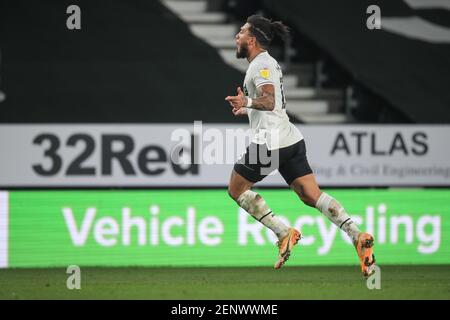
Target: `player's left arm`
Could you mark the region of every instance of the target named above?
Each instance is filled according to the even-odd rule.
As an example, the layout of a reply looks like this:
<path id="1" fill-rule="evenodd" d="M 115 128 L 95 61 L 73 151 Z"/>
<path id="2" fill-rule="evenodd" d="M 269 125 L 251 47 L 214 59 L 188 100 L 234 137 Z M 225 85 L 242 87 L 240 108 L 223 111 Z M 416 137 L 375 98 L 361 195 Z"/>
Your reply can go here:
<path id="1" fill-rule="evenodd" d="M 252 100 L 251 106 L 248 107 L 254 109 L 264 111 L 270 111 L 274 110 L 275 104 L 275 92 L 273 84 L 264 84 L 257 87 L 257 97 Z M 240 87 L 237 90 L 237 96 L 228 96 L 225 98 L 230 104 L 233 108 L 238 109 L 247 107 L 248 102 L 248 98 L 243 93 Z"/>

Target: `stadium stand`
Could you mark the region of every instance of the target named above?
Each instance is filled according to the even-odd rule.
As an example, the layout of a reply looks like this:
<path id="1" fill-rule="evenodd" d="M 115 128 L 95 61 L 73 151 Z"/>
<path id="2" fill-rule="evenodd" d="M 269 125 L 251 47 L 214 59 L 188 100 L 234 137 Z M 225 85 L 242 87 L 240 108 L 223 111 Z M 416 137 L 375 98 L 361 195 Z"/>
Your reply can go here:
<path id="1" fill-rule="evenodd" d="M 333 85 L 328 87 L 325 80 L 331 76 L 323 73 L 324 61 L 323 55 L 312 42 L 304 37 L 293 28 L 291 38 L 284 44 L 276 38 L 270 50 L 271 54 L 276 57 L 284 71 L 284 87 L 288 103 L 287 111 L 293 121 L 313 123 L 315 122 L 326 123 L 350 122 L 352 119 L 344 112 L 345 96 L 345 87 Z M 235 47 L 234 36 L 249 15 L 256 13 L 264 13 L 264 8 L 261 0 L 241 1 L 211 0 L 207 1 L 191 0 L 166 0 L 162 2 L 188 24 L 192 33 L 202 39 L 216 49 L 225 62 L 236 69 L 245 72 L 249 63 L 243 59 L 239 60 L 235 57 Z"/>
<path id="2" fill-rule="evenodd" d="M 207 122 L 237 122 L 246 120 L 233 117 L 224 96 L 234 93 L 244 74 L 224 64 L 215 50 L 191 34 L 182 21 L 157 1 L 139 0 L 134 1 L 116 0 L 85 1 L 45 0 L 34 2 L 19 0 L 5 0 L 0 11 L 0 21 L 8 28 L 0 28 L 1 63 L 0 68 L 0 89 L 7 97 L 0 105 L 0 123 L 13 123 L 126 122 L 154 123 L 159 122 L 190 122 L 198 119 Z M 74 3 L 81 7 L 81 30 L 68 30 L 66 26 L 68 15 L 65 8 Z"/>
<path id="3" fill-rule="evenodd" d="M 284 82 L 288 105 L 287 110 L 293 122 L 316 123 L 446 123 L 450 121 L 450 93 L 447 89 L 450 70 L 449 12 L 444 9 L 445 1 L 436 0 L 427 6 L 424 1 L 400 0 L 382 2 L 382 30 L 368 30 L 366 25 L 368 1 L 350 0 L 352 5 L 340 6 L 338 2 L 297 0 L 253 0 L 249 1 L 219 0 L 105 1 L 75 1 L 82 9 L 82 30 L 70 31 L 66 27 L 68 1 L 44 0 L 38 3 L 7 0 L 1 3 L 0 20 L 7 28 L 0 28 L 0 122 L 51 122 L 55 123 L 82 122 L 133 122 L 142 123 L 203 121 L 208 122 L 245 122 L 245 119 L 233 118 L 223 97 L 235 91 L 242 81 L 248 62 L 235 59 L 234 35 L 247 16 L 254 13 L 261 13 L 275 19 L 281 19 L 291 26 L 292 36 L 286 45 L 277 41 L 270 52 L 281 62 L 285 76 Z M 397 23 L 417 23 L 405 26 L 415 34 L 403 34 L 395 30 Z M 424 31 L 438 34 L 436 39 L 421 35 Z"/>
<path id="4" fill-rule="evenodd" d="M 316 1 L 296 0 L 288 0 L 280 2 L 264 0 L 264 7 L 280 16 L 297 29 L 301 30 L 323 50 L 332 56 L 352 77 L 360 100 L 352 112 L 360 119 L 376 122 L 450 123 L 450 92 L 447 87 L 450 78 L 450 36 L 449 1 L 381 1 L 381 30 L 370 30 L 366 27 L 367 9 L 374 2 L 366 0 L 349 0 L 344 7 L 340 2 L 323 0 Z M 386 107 L 392 105 L 394 109 Z"/>
<path id="5" fill-rule="evenodd" d="M 220 0 L 166 0 L 162 2 L 189 24 L 192 32 L 216 48 L 226 62 L 239 70 L 245 70 L 246 62 L 235 60 L 233 42 L 229 39 L 249 14 L 260 13 L 274 19 L 282 19 L 291 26 L 293 36 L 287 48 L 272 48 L 272 52 L 283 64 L 288 102 L 287 112 L 295 119 L 308 123 L 331 123 L 348 122 L 371 123 L 445 123 L 450 120 L 450 100 L 445 88 L 449 73 L 449 30 L 444 28 L 449 26 L 448 2 L 437 0 L 431 2 L 410 0 L 381 1 L 384 30 L 369 30 L 366 26 L 366 19 L 370 16 L 365 12 L 372 2 L 355 0 L 343 7 L 339 2 L 301 0 L 295 1 L 254 0 L 250 1 Z M 395 33 L 396 16 L 409 19 L 415 17 L 412 21 L 403 21 L 407 30 L 423 37 Z M 426 38 L 429 32 L 438 34 L 435 41 Z"/>

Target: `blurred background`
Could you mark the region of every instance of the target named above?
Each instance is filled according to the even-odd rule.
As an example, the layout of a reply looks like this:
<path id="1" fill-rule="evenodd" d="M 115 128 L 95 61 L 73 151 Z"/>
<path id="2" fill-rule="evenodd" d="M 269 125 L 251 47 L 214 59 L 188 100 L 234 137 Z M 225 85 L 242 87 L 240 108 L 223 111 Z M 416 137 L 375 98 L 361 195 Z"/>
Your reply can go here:
<path id="1" fill-rule="evenodd" d="M 195 120 L 220 123 L 238 121 L 229 116 L 229 109 L 219 105 L 226 93 L 234 93 L 235 87 L 242 82 L 247 62 L 235 58 L 234 35 L 250 14 L 259 13 L 276 20 L 281 20 L 291 27 L 292 35 L 288 42 L 275 41 L 270 52 L 283 66 L 289 117 L 296 123 L 446 123 L 450 122 L 448 85 L 449 73 L 449 3 L 444 0 L 349 1 L 344 5 L 327 1 L 177 1 L 77 1 L 81 11 L 81 30 L 68 30 L 66 23 L 70 16 L 65 10 L 73 3 L 69 1 L 43 1 L 39 3 L 4 0 L 2 9 L 1 60 L 0 68 L 2 99 L 0 118 L 3 123 L 12 122 L 96 122 L 191 122 Z M 366 13 L 369 5 L 379 5 L 382 22 L 382 29 L 368 29 L 367 23 L 373 13 Z"/>
<path id="2" fill-rule="evenodd" d="M 319 0 L 166 0 L 162 1 L 142 0 L 43 0 L 39 1 L 7 0 L 0 1 L 0 210 L 0 264 L 1 268 L 70 266 L 271 266 L 276 255 L 275 238 L 238 208 L 226 193 L 228 178 L 239 151 L 226 136 L 227 130 L 248 129 L 247 119 L 234 117 L 224 98 L 242 85 L 248 61 L 235 59 L 235 35 L 250 14 L 260 14 L 288 25 L 292 32 L 286 43 L 276 39 L 268 52 L 282 65 L 288 115 L 305 135 L 309 159 L 320 185 L 342 203 L 362 227 L 375 235 L 377 259 L 381 265 L 445 265 L 450 263 L 450 2 L 446 0 L 333 1 Z M 278 176 L 271 176 L 257 187 L 275 213 L 304 232 L 298 255 L 293 255 L 288 265 L 359 265 L 355 253 L 347 238 L 317 211 L 303 205 Z M 190 156 L 183 164 L 174 164 L 169 155 L 174 147 L 173 132 L 183 128 L 188 138 L 180 146 Z M 223 159 L 215 162 L 190 163 L 198 152 L 204 159 Z M 205 148 L 213 140 L 220 144 L 214 152 Z M 201 121 L 203 127 L 197 132 L 193 121 Z M 374 26 L 378 14 L 381 28 Z"/>

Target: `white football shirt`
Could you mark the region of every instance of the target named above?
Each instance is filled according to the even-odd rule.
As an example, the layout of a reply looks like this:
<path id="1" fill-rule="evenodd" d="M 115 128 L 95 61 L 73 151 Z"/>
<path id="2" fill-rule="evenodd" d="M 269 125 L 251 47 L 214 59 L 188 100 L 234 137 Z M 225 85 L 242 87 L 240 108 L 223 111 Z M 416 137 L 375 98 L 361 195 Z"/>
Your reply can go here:
<path id="1" fill-rule="evenodd" d="M 260 86 L 271 83 L 274 87 L 275 97 L 275 105 L 273 111 L 265 111 L 249 108 L 247 110 L 250 126 L 252 133 L 252 142 L 259 144 L 266 144 L 269 150 L 277 149 L 287 147 L 303 139 L 303 136 L 296 126 L 290 122 L 286 110 L 286 100 L 284 94 L 282 70 L 276 60 L 267 53 L 269 52 L 265 51 L 256 56 L 251 62 L 247 70 L 244 82 L 244 94 L 252 99 L 257 97 L 256 89 Z"/>

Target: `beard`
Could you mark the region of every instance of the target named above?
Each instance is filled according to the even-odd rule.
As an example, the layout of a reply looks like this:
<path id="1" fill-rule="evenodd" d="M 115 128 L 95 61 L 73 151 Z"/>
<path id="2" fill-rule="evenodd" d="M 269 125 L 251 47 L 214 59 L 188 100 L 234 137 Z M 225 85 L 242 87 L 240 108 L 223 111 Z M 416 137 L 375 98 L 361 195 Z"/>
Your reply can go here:
<path id="1" fill-rule="evenodd" d="M 246 46 L 242 45 L 238 47 L 236 51 L 236 58 L 247 58 L 248 54 L 248 47 L 245 45 Z"/>

